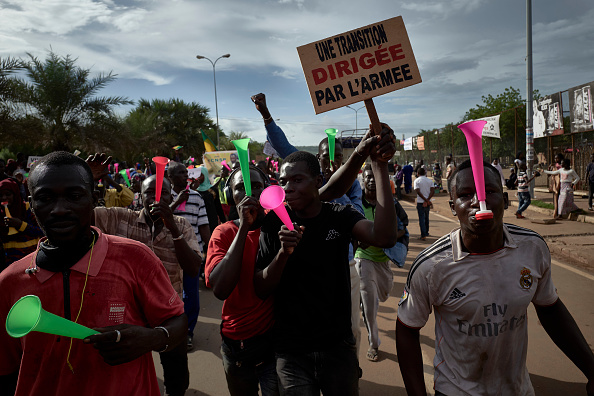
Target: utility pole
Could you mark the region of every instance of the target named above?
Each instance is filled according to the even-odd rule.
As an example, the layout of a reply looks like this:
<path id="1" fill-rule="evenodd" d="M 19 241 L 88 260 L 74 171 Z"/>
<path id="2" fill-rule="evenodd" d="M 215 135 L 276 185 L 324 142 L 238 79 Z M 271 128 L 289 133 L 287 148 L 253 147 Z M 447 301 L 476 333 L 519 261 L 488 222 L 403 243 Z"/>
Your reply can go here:
<path id="1" fill-rule="evenodd" d="M 532 52 L 532 13 L 531 0 L 526 0 L 526 14 L 527 54 L 526 58 L 527 76 L 527 92 L 526 115 L 526 161 L 528 178 L 532 173 L 534 158 L 533 116 L 533 109 L 532 105 L 533 99 L 533 75 Z M 531 197 L 534 197 L 534 181 L 532 181 L 529 188 Z"/>

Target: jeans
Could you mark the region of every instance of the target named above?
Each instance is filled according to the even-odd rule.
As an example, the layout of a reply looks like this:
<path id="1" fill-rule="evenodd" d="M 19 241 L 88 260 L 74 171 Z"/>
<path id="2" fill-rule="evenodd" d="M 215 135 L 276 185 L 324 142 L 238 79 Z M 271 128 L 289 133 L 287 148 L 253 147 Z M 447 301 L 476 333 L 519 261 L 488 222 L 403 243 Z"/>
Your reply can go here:
<path id="1" fill-rule="evenodd" d="M 519 201 L 517 213 L 521 214 L 523 212 L 528 208 L 531 202 L 531 197 L 529 192 L 518 192 L 518 199 Z"/>
<path id="2" fill-rule="evenodd" d="M 199 296 L 199 276 L 191 277 L 183 273 L 183 291 L 184 311 L 188 318 L 188 335 L 193 337 L 199 314 L 200 307 Z"/>
<path id="3" fill-rule="evenodd" d="M 592 208 L 594 191 L 594 183 L 590 181 L 589 182 L 589 189 L 588 204 L 588 208 Z"/>
<path id="4" fill-rule="evenodd" d="M 258 336 L 251 339 L 240 341 L 235 341 L 224 337 L 221 347 L 221 353 L 229 392 L 231 396 L 247 396 L 249 395 L 258 396 L 258 384 L 262 392 L 262 396 L 279 396 L 278 377 L 276 371 L 276 363 L 271 341 L 269 337 L 265 336 Z"/>
<path id="5" fill-rule="evenodd" d="M 421 237 L 425 237 L 429 235 L 429 218 L 430 206 L 423 207 L 423 203 L 417 203 L 417 209 L 418 215 L 421 234 Z"/>
<path id="6" fill-rule="evenodd" d="M 189 374 L 186 342 L 182 342 L 170 351 L 160 353 L 160 360 L 163 367 L 163 372 L 165 392 L 168 395 L 184 395 L 189 386 Z"/>
<path id="7" fill-rule="evenodd" d="M 279 378 L 282 395 L 293 396 L 319 396 L 321 391 L 324 396 L 345 396 L 358 395 L 358 385 L 359 371 L 355 345 L 345 342 L 338 345 L 322 351 L 310 352 L 277 353 L 277 371 Z"/>

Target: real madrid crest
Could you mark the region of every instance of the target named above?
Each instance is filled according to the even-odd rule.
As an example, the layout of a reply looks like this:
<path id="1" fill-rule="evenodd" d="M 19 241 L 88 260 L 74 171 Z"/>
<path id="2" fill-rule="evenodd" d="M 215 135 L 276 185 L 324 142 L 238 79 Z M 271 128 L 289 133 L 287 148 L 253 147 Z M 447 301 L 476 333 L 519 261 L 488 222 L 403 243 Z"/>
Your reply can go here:
<path id="1" fill-rule="evenodd" d="M 524 289 L 530 289 L 532 285 L 533 281 L 533 276 L 532 278 L 531 272 L 528 268 L 524 267 L 521 271 L 521 277 L 519 282 L 521 287 Z"/>

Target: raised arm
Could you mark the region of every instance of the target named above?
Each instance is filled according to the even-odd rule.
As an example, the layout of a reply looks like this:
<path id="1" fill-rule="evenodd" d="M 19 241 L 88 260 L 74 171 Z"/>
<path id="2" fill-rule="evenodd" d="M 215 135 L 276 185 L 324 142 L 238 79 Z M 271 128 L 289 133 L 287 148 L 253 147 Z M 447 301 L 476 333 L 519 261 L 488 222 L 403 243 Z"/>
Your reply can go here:
<path id="1" fill-rule="evenodd" d="M 391 157 L 381 155 L 379 151 L 375 150 L 371 155 L 372 160 L 371 165 L 375 176 L 376 186 L 376 214 L 373 222 L 366 220 L 359 221 L 353 228 L 353 235 L 355 239 L 373 246 L 382 247 L 391 247 L 396 243 L 396 239 L 397 230 L 395 226 L 397 223 L 394 203 L 389 181 L 388 161 Z M 385 123 L 383 128 L 389 128 Z"/>
<path id="2" fill-rule="evenodd" d="M 251 98 L 264 120 L 266 131 L 267 129 L 267 139 L 275 150 L 277 151 L 282 158 L 284 158 L 293 152 L 298 151 L 288 140 L 282 130 L 274 121 L 267 107 L 265 94 L 261 93 L 252 96 Z"/>
<path id="3" fill-rule="evenodd" d="M 192 277 L 197 276 L 202 262 L 202 258 L 199 253 L 190 247 L 187 241 L 191 238 L 195 239 L 197 244 L 197 239 L 192 228 L 186 220 L 182 218 L 188 226 L 180 230 L 174 219 L 173 213 L 170 207 L 163 201 L 153 203 L 151 210 L 151 214 L 158 214 L 163 220 L 164 225 L 169 229 L 172 235 L 174 243 L 176 257 L 183 271 Z"/>
<path id="4" fill-rule="evenodd" d="M 245 196 L 238 206 L 239 220 L 239 229 L 236 235 L 224 256 L 215 266 L 208 276 L 208 281 L 212 286 L 215 296 L 220 300 L 225 300 L 230 296 L 240 279 L 244 250 L 249 230 L 255 221 L 257 217 L 260 206 L 256 198 Z M 210 249 L 215 256 L 209 257 L 207 266 L 210 266 L 210 259 L 218 260 L 217 255 L 222 246 L 215 246 L 211 245 Z M 215 235 L 212 240 L 214 245 L 219 242 L 219 238 Z"/>
<path id="5" fill-rule="evenodd" d="M 348 159 L 345 164 L 338 169 L 324 186 L 320 190 L 320 199 L 323 201 L 330 201 L 340 197 L 346 193 L 350 189 L 357 177 L 358 173 L 368 156 L 372 154 L 388 160 L 395 154 L 395 138 L 392 130 L 386 124 L 382 124 L 382 131 L 379 136 L 373 135 L 373 131 L 368 131 L 356 148 L 354 152 Z"/>

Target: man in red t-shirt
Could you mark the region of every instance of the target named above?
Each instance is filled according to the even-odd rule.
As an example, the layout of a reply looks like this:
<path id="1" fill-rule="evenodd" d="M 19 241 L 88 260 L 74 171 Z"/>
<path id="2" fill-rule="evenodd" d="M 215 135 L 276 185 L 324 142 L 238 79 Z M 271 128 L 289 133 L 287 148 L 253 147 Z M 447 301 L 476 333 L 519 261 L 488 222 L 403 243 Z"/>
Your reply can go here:
<path id="1" fill-rule="evenodd" d="M 39 160 L 29 176 L 31 206 L 47 238 L 42 240 L 37 251 L 16 262 L 0 274 L 0 317 L 5 318 L 13 304 L 23 296 L 33 294 L 39 297 L 45 310 L 95 329 L 100 333 L 81 340 L 37 332 L 33 332 L 19 339 L 9 337 L 3 325 L 0 329 L 0 388 L 3 394 L 28 395 L 160 395 L 151 351 L 167 351 L 184 341 L 187 330 L 187 320 L 183 312 L 183 304 L 174 290 L 160 261 L 145 245 L 123 238 L 106 235 L 90 225 L 94 207 L 97 203 L 97 195 L 93 192 L 93 172 L 83 160 L 67 152 L 54 152 Z"/>
<path id="2" fill-rule="evenodd" d="M 267 177 L 255 167 L 250 167 L 251 188 L 253 196 L 245 196 L 244 180 L 239 168 L 233 171 L 229 177 L 227 189 L 231 191 L 233 201 L 238 209 L 239 219 L 227 222 L 217 227 L 211 236 L 208 249 L 209 253 L 205 268 L 206 285 L 213 288 L 215 296 L 224 301 L 221 328 L 222 341 L 221 352 L 229 391 L 231 395 L 258 395 L 258 383 L 262 389 L 262 395 L 279 395 L 275 365 L 275 357 L 269 332 L 273 322 L 273 298 L 268 298 L 263 300 L 257 297 L 254 291 L 253 278 L 261 221 L 264 216 L 264 210 L 258 202 L 261 192 L 269 183 Z"/>

